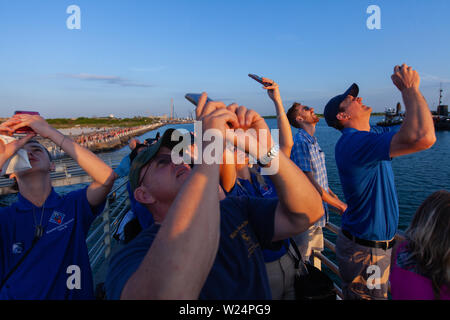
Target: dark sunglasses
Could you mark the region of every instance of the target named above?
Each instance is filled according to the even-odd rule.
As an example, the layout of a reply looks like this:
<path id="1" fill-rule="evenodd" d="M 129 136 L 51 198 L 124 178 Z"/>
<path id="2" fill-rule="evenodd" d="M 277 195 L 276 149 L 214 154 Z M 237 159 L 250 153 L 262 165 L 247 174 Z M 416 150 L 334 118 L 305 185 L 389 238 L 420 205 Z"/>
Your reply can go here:
<path id="1" fill-rule="evenodd" d="M 171 164 L 172 164 L 171 154 L 162 154 L 160 155 L 159 155 L 150 160 L 144 173 L 144 174 L 140 180 L 139 179 L 138 187 L 141 185 L 152 163 L 156 163 L 156 166 L 165 166 Z"/>

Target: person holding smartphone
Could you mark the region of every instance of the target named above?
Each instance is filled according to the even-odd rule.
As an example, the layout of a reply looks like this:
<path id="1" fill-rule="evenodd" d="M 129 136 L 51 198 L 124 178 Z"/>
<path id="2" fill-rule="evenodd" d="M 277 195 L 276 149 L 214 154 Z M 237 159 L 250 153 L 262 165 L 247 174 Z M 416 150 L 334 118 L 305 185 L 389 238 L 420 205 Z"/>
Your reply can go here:
<path id="1" fill-rule="evenodd" d="M 0 133 L 10 135 L 27 126 L 33 130 L 24 137 L 7 144 L 0 140 L 0 167 L 22 147 L 27 152 L 31 168 L 24 171 L 11 173 L 10 177 L 16 180 L 19 192 L 17 201 L 8 207 L 0 208 L 0 299 L 94 299 L 93 281 L 85 239 L 92 221 L 103 209 L 106 197 L 113 185 L 116 176 L 110 167 L 90 151 L 80 146 L 51 126 L 38 114 L 17 114 L 0 125 Z M 52 187 L 50 172 L 55 169 L 50 154 L 44 146 L 34 139 L 36 135 L 49 139 L 70 155 L 93 180 L 90 185 L 62 196 L 58 195 Z"/>
<path id="2" fill-rule="evenodd" d="M 254 142 L 262 148 L 249 154 L 266 166 L 279 162 L 278 171 L 270 177 L 278 195 L 278 199 L 255 198 L 246 196 L 240 197 L 227 197 L 220 202 L 218 190 L 220 171 L 219 164 L 202 162 L 191 167 L 186 163 L 174 164 L 171 156 L 172 150 L 165 144 L 167 133 L 156 143 L 140 154 L 133 162 L 130 172 L 130 181 L 136 200 L 142 203 L 155 218 L 155 223 L 141 233 L 121 251 L 112 257 L 105 285 L 108 299 L 157 299 L 162 297 L 154 288 L 160 285 L 165 286 L 172 299 L 271 299 L 271 293 L 261 248 L 305 230 L 323 215 L 323 207 L 318 193 L 299 169 L 281 152 L 275 152 L 279 146 L 265 143 L 272 141 L 267 125 L 262 117 L 254 111 L 234 104 L 227 107 L 223 102 L 207 102 L 206 92 L 200 97 L 196 112 L 198 120 L 202 121 L 203 133 L 211 129 L 222 134 L 221 148 L 225 147 L 226 133 L 237 134 L 236 129 L 261 131 L 268 135 L 259 135 Z M 201 153 L 210 148 L 211 141 L 203 141 Z M 209 258 L 204 254 L 210 252 L 213 245 L 217 253 Z M 193 215 L 191 210 L 204 208 L 201 215 Z M 169 231 L 170 238 L 161 238 L 161 232 Z M 153 272 L 155 264 L 162 265 L 157 272 Z M 178 241 L 178 245 L 169 245 L 168 240 Z M 244 150 L 251 144 L 246 138 Z M 174 216 L 175 209 L 184 211 Z M 176 285 L 180 279 L 184 282 L 182 286 Z M 183 277 L 181 272 L 194 275 Z M 154 248 L 160 244 L 164 250 Z"/>

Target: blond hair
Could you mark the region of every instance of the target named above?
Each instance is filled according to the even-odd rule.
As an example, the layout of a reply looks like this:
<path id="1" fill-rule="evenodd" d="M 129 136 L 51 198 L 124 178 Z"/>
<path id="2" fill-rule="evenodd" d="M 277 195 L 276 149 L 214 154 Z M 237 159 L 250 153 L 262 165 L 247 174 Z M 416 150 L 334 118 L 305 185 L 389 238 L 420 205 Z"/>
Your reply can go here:
<path id="1" fill-rule="evenodd" d="M 418 272 L 430 278 L 432 282 L 433 291 L 436 298 L 440 298 L 440 290 L 442 286 L 450 284 L 450 192 L 443 190 L 435 192 L 426 199 L 418 209 L 405 233 L 408 241 L 408 250 L 410 254 L 410 260 L 415 262 Z"/>

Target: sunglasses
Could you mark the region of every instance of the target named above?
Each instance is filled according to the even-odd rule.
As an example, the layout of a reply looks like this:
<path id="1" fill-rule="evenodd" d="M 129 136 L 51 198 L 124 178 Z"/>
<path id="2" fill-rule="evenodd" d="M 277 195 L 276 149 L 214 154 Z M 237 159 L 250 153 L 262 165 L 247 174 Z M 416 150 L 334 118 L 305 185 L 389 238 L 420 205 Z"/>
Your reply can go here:
<path id="1" fill-rule="evenodd" d="M 157 156 L 150 160 L 144 173 L 144 174 L 140 180 L 139 179 L 138 187 L 140 186 L 145 178 L 150 167 L 153 163 L 156 163 L 156 167 L 164 167 L 168 165 L 172 164 L 172 159 L 170 154 L 161 154 Z"/>

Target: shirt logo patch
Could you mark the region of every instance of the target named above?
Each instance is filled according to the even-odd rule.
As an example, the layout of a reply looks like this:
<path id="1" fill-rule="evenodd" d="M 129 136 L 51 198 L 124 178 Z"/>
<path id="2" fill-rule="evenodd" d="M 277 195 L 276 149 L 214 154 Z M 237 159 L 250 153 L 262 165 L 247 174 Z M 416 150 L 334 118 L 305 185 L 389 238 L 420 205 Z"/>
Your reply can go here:
<path id="1" fill-rule="evenodd" d="M 65 216 L 66 215 L 57 211 L 54 211 L 51 217 L 50 218 L 49 222 L 51 222 L 57 224 L 57 225 L 61 225 Z"/>
<path id="2" fill-rule="evenodd" d="M 22 242 L 17 242 L 12 245 L 12 253 L 15 254 L 21 254 L 23 251 L 24 247 L 24 243 Z"/>

